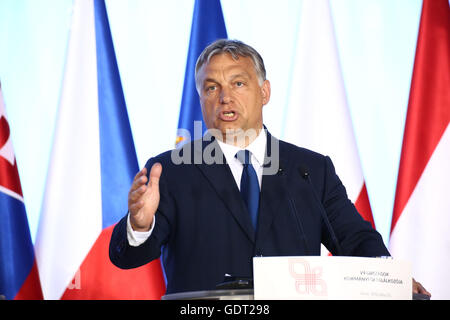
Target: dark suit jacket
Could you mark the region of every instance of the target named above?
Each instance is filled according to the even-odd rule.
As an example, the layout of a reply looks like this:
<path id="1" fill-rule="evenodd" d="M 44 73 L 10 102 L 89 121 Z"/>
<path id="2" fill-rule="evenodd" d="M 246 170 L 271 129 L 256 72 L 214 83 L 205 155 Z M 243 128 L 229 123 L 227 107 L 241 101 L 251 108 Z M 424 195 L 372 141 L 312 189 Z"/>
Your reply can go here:
<path id="1" fill-rule="evenodd" d="M 253 230 L 248 213 L 228 164 L 174 164 L 169 151 L 149 160 L 146 165 L 148 172 L 154 163 L 161 162 L 163 169 L 160 181 L 160 204 L 156 214 L 156 224 L 150 237 L 138 247 L 133 247 L 128 244 L 126 230 L 126 216 L 115 226 L 110 243 L 110 260 L 120 268 L 138 267 L 162 256 L 167 282 L 167 293 L 186 291 L 214 289 L 217 284 L 223 281 L 225 273 L 237 276 L 252 277 L 252 258 L 257 255 L 269 256 L 320 255 L 321 242 L 335 255 L 336 249 L 320 213 L 320 206 L 324 209 L 342 248 L 341 255 L 354 256 L 384 256 L 389 255 L 380 235 L 372 229 L 370 223 L 363 220 L 347 197 L 345 189 L 335 172 L 331 159 L 317 153 L 277 140 L 268 133 L 267 158 L 272 158 L 272 164 L 278 165 L 273 146 L 279 143 L 279 170 L 277 174 L 263 176 L 262 182 L 257 232 Z M 216 158 L 225 161 L 216 141 L 196 141 L 183 147 L 182 153 L 195 162 L 206 150 L 214 150 Z M 300 167 L 307 168 L 311 180 L 303 178 L 299 172 Z"/>

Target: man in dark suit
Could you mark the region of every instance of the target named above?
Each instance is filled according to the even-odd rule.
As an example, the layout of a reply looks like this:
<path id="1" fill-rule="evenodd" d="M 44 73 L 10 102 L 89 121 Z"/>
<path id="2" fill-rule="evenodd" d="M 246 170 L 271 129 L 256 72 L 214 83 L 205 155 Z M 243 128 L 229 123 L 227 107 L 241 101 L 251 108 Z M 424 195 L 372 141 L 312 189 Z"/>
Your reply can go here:
<path id="1" fill-rule="evenodd" d="M 129 213 L 115 226 L 110 245 L 110 259 L 119 268 L 131 268 L 140 266 L 160 257 L 161 253 L 167 279 L 167 293 L 212 289 L 223 280 L 225 274 L 247 277 L 252 277 L 252 257 L 262 256 L 319 255 L 321 242 L 335 255 L 360 256 L 385 256 L 389 255 L 380 235 L 358 213 L 346 194 L 345 189 L 335 172 L 331 160 L 327 157 L 276 139 L 263 126 L 262 108 L 270 100 L 270 83 L 266 78 L 263 60 L 254 49 L 239 41 L 219 40 L 207 47 L 197 61 L 196 79 L 204 120 L 209 131 L 202 139 L 186 144 L 181 148 L 164 153 L 149 160 L 144 168 L 136 176 L 129 193 Z"/>

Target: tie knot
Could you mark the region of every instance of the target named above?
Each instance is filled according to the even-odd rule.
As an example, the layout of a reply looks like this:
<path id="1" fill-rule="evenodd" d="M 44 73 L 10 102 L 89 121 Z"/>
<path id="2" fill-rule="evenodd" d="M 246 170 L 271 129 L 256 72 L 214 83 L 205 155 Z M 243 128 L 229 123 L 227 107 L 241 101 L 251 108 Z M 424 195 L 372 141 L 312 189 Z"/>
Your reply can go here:
<path id="1" fill-rule="evenodd" d="M 248 165 L 252 162 L 250 160 L 251 154 L 252 153 L 248 150 L 241 150 L 237 152 L 235 156 L 243 165 Z"/>

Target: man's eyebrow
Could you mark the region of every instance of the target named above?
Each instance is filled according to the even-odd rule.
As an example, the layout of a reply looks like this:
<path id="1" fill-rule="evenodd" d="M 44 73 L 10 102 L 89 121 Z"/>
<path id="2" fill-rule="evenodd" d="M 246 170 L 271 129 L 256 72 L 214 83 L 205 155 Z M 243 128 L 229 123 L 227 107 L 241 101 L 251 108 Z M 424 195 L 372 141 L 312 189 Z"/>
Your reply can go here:
<path id="1" fill-rule="evenodd" d="M 201 85 L 204 89 L 207 85 L 210 85 L 212 83 L 216 85 L 220 85 L 219 84 L 215 79 L 211 78 L 206 78 Z"/>
<path id="2" fill-rule="evenodd" d="M 242 73 L 233 74 L 230 78 L 231 81 L 237 78 L 244 78 L 249 79 L 251 78 L 249 74 L 246 72 L 240 72 Z M 219 82 L 213 78 L 206 78 L 203 82 L 203 84 L 210 83 L 220 84 L 219 83 Z"/>
<path id="3" fill-rule="evenodd" d="M 207 78 L 202 82 L 206 83 L 209 82 L 218 83 L 215 79 L 211 78 Z"/>

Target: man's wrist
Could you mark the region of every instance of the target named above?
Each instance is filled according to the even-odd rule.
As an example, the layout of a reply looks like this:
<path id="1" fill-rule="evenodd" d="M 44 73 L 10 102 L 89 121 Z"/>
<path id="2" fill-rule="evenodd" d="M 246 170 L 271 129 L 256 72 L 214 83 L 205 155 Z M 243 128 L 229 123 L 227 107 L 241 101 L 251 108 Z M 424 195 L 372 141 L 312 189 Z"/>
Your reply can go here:
<path id="1" fill-rule="evenodd" d="M 153 219 L 152 224 L 149 231 L 142 231 L 134 230 L 131 224 L 130 218 L 130 214 L 128 214 L 127 221 L 127 237 L 128 241 L 131 246 L 139 246 L 149 238 L 154 228 L 156 219 L 154 216 Z"/>

